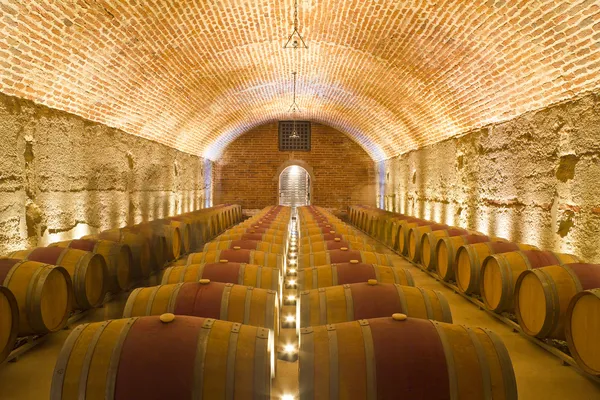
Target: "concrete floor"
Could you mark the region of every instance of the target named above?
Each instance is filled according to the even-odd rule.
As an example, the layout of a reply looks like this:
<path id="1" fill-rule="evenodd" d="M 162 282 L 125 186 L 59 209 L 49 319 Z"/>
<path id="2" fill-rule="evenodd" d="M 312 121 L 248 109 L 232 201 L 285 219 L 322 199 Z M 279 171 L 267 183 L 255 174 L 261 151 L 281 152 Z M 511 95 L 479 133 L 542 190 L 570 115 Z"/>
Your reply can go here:
<path id="1" fill-rule="evenodd" d="M 570 399 L 585 400 L 600 399 L 600 386 L 577 373 L 575 369 L 562 365 L 558 359 L 513 331 L 508 327 L 460 296 L 454 293 L 415 267 L 410 267 L 417 285 L 437 290 L 443 293 L 450 303 L 455 323 L 484 327 L 494 331 L 502 338 L 511 356 L 517 380 L 519 396 L 520 400 L 566 400 Z M 0 366 L 0 400 L 39 400 L 48 398 L 52 373 L 56 359 L 61 347 L 69 332 L 65 330 L 49 336 L 47 341 L 23 356 L 16 362 Z M 297 390 L 297 364 L 279 360 L 278 365 L 278 375 L 273 388 L 274 399 Z M 81 322 L 99 321 L 121 316 L 125 296 L 120 298 L 107 304 L 104 308 L 96 310 Z M 283 330 L 283 341 L 293 340 L 295 334 L 293 330 Z"/>

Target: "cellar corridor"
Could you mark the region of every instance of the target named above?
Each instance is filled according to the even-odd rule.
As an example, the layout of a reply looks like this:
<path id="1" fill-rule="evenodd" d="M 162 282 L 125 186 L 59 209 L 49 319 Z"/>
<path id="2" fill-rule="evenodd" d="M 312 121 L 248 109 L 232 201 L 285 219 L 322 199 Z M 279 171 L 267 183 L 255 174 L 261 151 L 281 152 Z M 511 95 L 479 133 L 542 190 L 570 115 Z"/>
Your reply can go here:
<path id="1" fill-rule="evenodd" d="M 600 145 L 600 0 L 471 1 L 227 0 L 0 0 L 0 400 L 185 400 L 189 399 L 358 400 L 600 400 Z"/>

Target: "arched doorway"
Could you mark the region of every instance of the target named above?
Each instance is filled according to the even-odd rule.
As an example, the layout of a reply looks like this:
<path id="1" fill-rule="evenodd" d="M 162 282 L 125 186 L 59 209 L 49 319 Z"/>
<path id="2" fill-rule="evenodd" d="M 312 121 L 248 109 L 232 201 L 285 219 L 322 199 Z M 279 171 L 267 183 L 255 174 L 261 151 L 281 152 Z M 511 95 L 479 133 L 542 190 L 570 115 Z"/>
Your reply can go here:
<path id="1" fill-rule="evenodd" d="M 311 194 L 311 178 L 309 172 L 304 168 L 298 165 L 290 165 L 283 169 L 279 176 L 279 205 L 294 207 L 305 206 L 310 204 Z"/>

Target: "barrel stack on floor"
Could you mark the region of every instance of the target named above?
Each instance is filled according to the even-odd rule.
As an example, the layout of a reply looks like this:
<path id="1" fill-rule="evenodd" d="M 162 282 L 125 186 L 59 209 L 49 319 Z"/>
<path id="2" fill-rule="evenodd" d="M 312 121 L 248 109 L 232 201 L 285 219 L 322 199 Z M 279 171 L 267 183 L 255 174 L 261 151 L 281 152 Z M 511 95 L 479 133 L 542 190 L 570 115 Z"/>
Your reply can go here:
<path id="1" fill-rule="evenodd" d="M 508 353 L 500 339 L 490 331 L 453 324 L 449 305 L 442 294 L 432 290 L 414 287 L 412 277 L 406 268 L 410 263 L 382 247 L 351 226 L 344 223 L 325 210 L 317 207 L 301 207 L 299 211 L 300 251 L 297 262 L 299 299 L 299 323 L 301 327 L 299 361 L 300 399 L 337 398 L 360 399 L 376 398 L 471 399 L 517 399 L 516 382 Z"/>
<path id="2" fill-rule="evenodd" d="M 220 205 L 158 220 L 106 231 L 73 240 L 52 243 L 48 246 L 14 251 L 0 258 L 0 363 L 7 358 L 13 349 L 26 340 L 17 337 L 30 339 L 60 330 L 66 326 L 72 314 L 102 306 L 108 294 L 115 295 L 126 292 L 136 286 L 148 284 L 152 277 L 158 275 L 168 261 L 175 259 L 201 245 L 212 236 L 241 221 L 241 207 L 236 205 Z"/>
<path id="3" fill-rule="evenodd" d="M 251 398 L 270 399 L 271 383 L 275 370 L 275 344 L 280 326 L 279 320 L 281 275 L 290 209 L 286 207 L 269 207 L 230 230 L 222 230 L 241 218 L 241 214 L 234 213 L 211 222 L 204 232 L 223 234 L 212 241 L 203 243 L 192 252 L 178 259 L 172 259 L 162 274 L 162 285 L 136 288 L 128 297 L 122 319 L 78 326 L 67 339 L 59 356 L 53 378 L 51 399 L 82 398 L 82 392 L 91 398 L 193 399 L 198 398 Z M 267 241 L 249 240 L 243 235 L 257 233 L 255 226 L 280 239 Z M 243 232 L 238 239 L 229 238 L 233 233 Z M 193 220 L 183 221 L 193 228 Z"/>
<path id="4" fill-rule="evenodd" d="M 419 265 L 423 269 L 456 287 L 459 292 L 480 299 L 488 310 L 517 321 L 524 333 L 542 339 L 555 339 L 552 343 L 562 349 L 568 346 L 570 354 L 584 371 L 595 376 L 600 376 L 600 313 L 600 265 L 587 263 L 573 255 L 543 250 L 531 245 L 519 243 L 413 217 L 365 206 L 352 206 L 349 212 L 349 219 L 352 224 Z M 560 346 L 560 340 L 566 340 L 567 346 Z"/>

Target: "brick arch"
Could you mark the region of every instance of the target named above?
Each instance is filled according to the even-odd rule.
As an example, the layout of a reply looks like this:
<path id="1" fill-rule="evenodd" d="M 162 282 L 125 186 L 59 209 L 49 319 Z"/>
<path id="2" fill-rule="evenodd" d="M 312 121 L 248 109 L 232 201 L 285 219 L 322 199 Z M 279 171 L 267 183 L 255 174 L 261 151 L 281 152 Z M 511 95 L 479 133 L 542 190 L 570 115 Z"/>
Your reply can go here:
<path id="1" fill-rule="evenodd" d="M 376 160 L 381 160 L 584 93 L 600 86 L 600 52 L 592 50 L 600 27 L 600 10 L 595 2 L 542 0 L 536 2 L 423 0 L 377 2 L 337 0 L 322 2 L 300 1 L 300 28 L 309 43 L 309 49 L 300 51 L 283 50 L 282 45 L 290 31 L 293 2 L 275 0 L 202 2 L 197 0 L 130 2 L 63 2 L 55 0 L 5 0 L 2 5 L 3 18 L 0 28 L 0 91 L 72 113 L 190 153 L 217 159 L 226 145 L 252 127 L 287 117 L 290 95 L 290 71 L 299 69 L 299 100 L 306 118 L 334 126 L 360 144 Z"/>

